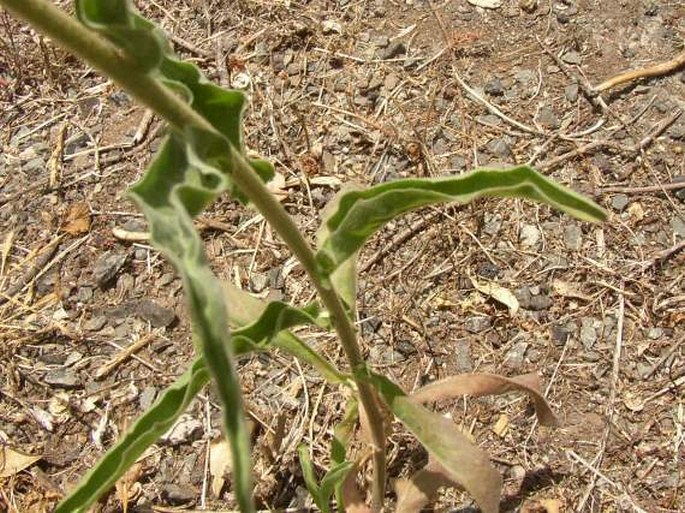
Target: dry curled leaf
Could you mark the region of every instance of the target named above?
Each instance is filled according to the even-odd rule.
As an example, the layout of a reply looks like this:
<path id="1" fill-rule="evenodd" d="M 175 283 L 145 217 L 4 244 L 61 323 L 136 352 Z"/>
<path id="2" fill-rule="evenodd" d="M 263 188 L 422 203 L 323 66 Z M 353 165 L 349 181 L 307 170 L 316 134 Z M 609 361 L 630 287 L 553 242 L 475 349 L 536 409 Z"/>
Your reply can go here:
<path id="1" fill-rule="evenodd" d="M 395 483 L 395 487 L 397 495 L 396 513 L 415 513 L 420 511 L 432 501 L 440 488 L 448 486 L 462 488 L 450 478 L 446 470 L 436 461 L 430 457 L 428 464 L 422 469 L 417 472 L 409 479 L 400 479 Z"/>
<path id="2" fill-rule="evenodd" d="M 5 478 L 10 477 L 24 470 L 32 465 L 42 457 L 40 456 L 29 455 L 4 446 L 0 448 L 0 478 Z"/>
<path id="3" fill-rule="evenodd" d="M 513 317 L 519 310 L 519 303 L 517 299 L 511 291 L 493 282 L 480 283 L 472 277 L 471 280 L 473 287 L 481 293 L 490 297 L 508 307 L 511 316 Z"/>
<path id="4" fill-rule="evenodd" d="M 513 391 L 521 391 L 527 393 L 533 401 L 538 419 L 542 425 L 555 426 L 559 424 L 557 419 L 540 391 L 539 377 L 534 373 L 508 378 L 492 374 L 465 374 L 454 376 L 428 384 L 409 396 L 418 403 L 434 402 L 451 399 L 465 395 L 477 397 L 489 395 L 498 395 Z"/>
<path id="5" fill-rule="evenodd" d="M 88 206 L 85 202 L 78 202 L 71 206 L 64 220 L 61 231 L 72 235 L 78 235 L 86 233 L 89 231 L 91 222 L 90 214 L 90 210 Z"/>
<path id="6" fill-rule="evenodd" d="M 209 468 L 211 477 L 211 490 L 213 495 L 218 498 L 225 483 L 225 478 L 231 470 L 232 455 L 229 443 L 226 439 L 221 439 L 210 444 Z"/>

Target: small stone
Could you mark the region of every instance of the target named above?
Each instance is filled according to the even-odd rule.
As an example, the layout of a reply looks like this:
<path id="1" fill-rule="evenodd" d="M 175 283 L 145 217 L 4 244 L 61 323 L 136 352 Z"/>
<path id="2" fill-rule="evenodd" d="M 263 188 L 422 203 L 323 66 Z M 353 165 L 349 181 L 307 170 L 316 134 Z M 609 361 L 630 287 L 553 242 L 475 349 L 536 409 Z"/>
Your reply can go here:
<path id="1" fill-rule="evenodd" d="M 187 504 L 195 501 L 199 492 L 189 485 L 181 485 L 173 483 L 168 483 L 162 486 L 161 493 L 162 498 L 171 505 L 178 505 Z"/>
<path id="2" fill-rule="evenodd" d="M 253 273 L 250 278 L 250 286 L 253 292 L 258 293 L 262 291 L 268 286 L 269 282 L 269 275 L 262 273 Z"/>
<path id="3" fill-rule="evenodd" d="M 169 284 L 174 281 L 175 275 L 172 273 L 164 273 L 160 278 L 158 281 L 159 286 L 165 286 Z"/>
<path id="4" fill-rule="evenodd" d="M 471 372 L 473 369 L 473 364 L 471 356 L 469 340 L 461 339 L 455 342 L 453 355 L 455 360 L 455 367 L 458 372 Z"/>
<path id="5" fill-rule="evenodd" d="M 134 258 L 137 260 L 146 260 L 149 254 L 147 249 L 143 248 L 137 248 L 134 253 Z"/>
<path id="6" fill-rule="evenodd" d="M 161 438 L 162 441 L 172 445 L 178 445 L 186 442 L 193 441 L 201 437 L 204 430 L 202 422 L 194 418 L 189 414 L 183 414 L 176 422 Z"/>
<path id="7" fill-rule="evenodd" d="M 523 364 L 526 352 L 530 344 L 522 341 L 515 344 L 507 353 L 505 357 L 505 364 L 513 370 L 519 369 Z"/>
<path id="8" fill-rule="evenodd" d="M 42 381 L 51 386 L 67 389 L 72 389 L 82 386 L 75 372 L 69 369 L 60 368 L 52 370 L 46 373 Z"/>
<path id="9" fill-rule="evenodd" d="M 37 173 L 43 171 L 45 168 L 45 162 L 40 156 L 29 161 L 22 165 L 22 170 L 27 173 Z"/>
<path id="10" fill-rule="evenodd" d="M 325 20 L 322 24 L 322 30 L 323 34 L 327 35 L 335 33 L 342 34 L 342 27 L 340 23 L 334 20 Z"/>
<path id="11" fill-rule="evenodd" d="M 685 237 L 685 223 L 681 217 L 674 215 L 671 221 L 671 226 L 673 233 L 681 237 Z"/>
<path id="12" fill-rule="evenodd" d="M 566 24 L 570 22 L 570 17 L 567 13 L 562 11 L 558 11 L 557 13 L 556 11 L 556 17 L 557 21 L 561 24 Z"/>
<path id="13" fill-rule="evenodd" d="M 400 353 L 389 347 L 385 344 L 377 344 L 372 347 L 369 352 L 369 359 L 378 364 L 385 365 L 392 365 L 406 360 L 406 358 Z"/>
<path id="14" fill-rule="evenodd" d="M 579 86 L 576 82 L 565 87 L 564 92 L 566 98 L 569 102 L 574 103 L 577 101 L 579 93 Z"/>
<path id="15" fill-rule="evenodd" d="M 84 329 L 88 331 L 99 331 L 105 326 L 107 322 L 107 318 L 103 315 L 99 315 L 90 319 L 84 323 Z"/>
<path id="16" fill-rule="evenodd" d="M 574 224 L 569 224 L 564 229 L 564 241 L 566 248 L 572 251 L 580 251 L 582 244 L 582 231 L 580 227 Z"/>
<path id="17" fill-rule="evenodd" d="M 547 107 L 542 107 L 538 113 L 537 119 L 540 124 L 547 128 L 556 129 L 560 127 L 560 123 L 559 119 L 551 108 Z"/>
<path id="18" fill-rule="evenodd" d="M 514 77 L 516 81 L 524 85 L 527 85 L 536 80 L 537 76 L 536 72 L 532 70 L 526 69 L 521 69 L 515 73 Z"/>
<path id="19" fill-rule="evenodd" d="M 500 268 L 496 265 L 489 261 L 487 261 L 478 267 L 476 271 L 477 275 L 485 278 L 491 280 L 497 277 L 500 272 Z"/>
<path id="20" fill-rule="evenodd" d="M 382 321 L 379 317 L 375 316 L 371 316 L 366 318 L 361 321 L 361 331 L 363 336 L 367 337 L 372 335 L 378 331 L 382 325 Z"/>
<path id="21" fill-rule="evenodd" d="M 149 386 L 144 388 L 139 397 L 138 400 L 141 411 L 147 411 L 153 403 L 157 396 L 157 388 L 153 386 Z"/>
<path id="22" fill-rule="evenodd" d="M 613 209 L 619 212 L 621 212 L 625 209 L 629 202 L 628 196 L 624 194 L 618 194 L 613 196 L 611 200 L 611 204 Z"/>
<path id="23" fill-rule="evenodd" d="M 459 170 L 464 170 L 466 167 L 466 160 L 463 156 L 459 155 L 455 155 L 450 158 L 450 166 L 452 169 Z"/>
<path id="24" fill-rule="evenodd" d="M 502 217 L 498 214 L 485 213 L 484 217 L 484 221 L 483 230 L 486 234 L 493 236 L 497 234 L 501 228 L 502 224 Z"/>
<path id="25" fill-rule="evenodd" d="M 551 307 L 553 303 L 552 299 L 549 295 L 543 294 L 539 294 L 541 295 L 536 295 L 532 297 L 529 305 L 529 309 L 535 311 L 540 311 L 545 310 Z"/>
<path id="26" fill-rule="evenodd" d="M 168 308 L 163 307 L 154 301 L 148 299 L 144 299 L 139 301 L 134 313 L 139 317 L 148 322 L 154 327 L 166 327 L 172 324 L 176 320 L 176 315 L 174 311 Z"/>
<path id="27" fill-rule="evenodd" d="M 520 231 L 519 238 L 522 245 L 526 247 L 532 247 L 536 245 L 540 240 L 541 236 L 539 229 L 534 225 L 527 224 L 523 226 Z"/>
<path id="28" fill-rule="evenodd" d="M 488 142 L 485 148 L 487 152 L 496 157 L 504 159 L 509 159 L 513 155 L 511 146 L 508 143 L 504 138 L 497 138 Z"/>
<path id="29" fill-rule="evenodd" d="M 498 126 L 502 124 L 502 120 L 497 116 L 492 114 L 489 114 L 485 115 L 477 116 L 476 120 L 484 124 L 489 125 Z"/>
<path id="30" fill-rule="evenodd" d="M 396 41 L 392 43 L 382 52 L 381 57 L 384 61 L 385 60 L 396 58 L 406 53 L 406 46 L 403 42 Z"/>
<path id="31" fill-rule="evenodd" d="M 648 329 L 647 328 L 646 335 L 647 337 L 652 340 L 657 340 L 663 336 L 664 332 L 663 328 L 657 327 L 652 327 Z"/>
<path id="32" fill-rule="evenodd" d="M 519 481 L 523 480 L 526 476 L 526 471 L 524 467 L 520 465 L 514 465 L 509 468 L 507 474 L 509 479 L 516 480 L 514 481 Z"/>
<path id="33" fill-rule="evenodd" d="M 126 260 L 126 254 L 120 253 L 105 253 L 98 258 L 93 269 L 93 278 L 98 286 L 103 289 L 110 285 L 123 266 Z"/>
<path id="34" fill-rule="evenodd" d="M 505 93 L 505 89 L 500 79 L 494 78 L 486 83 L 484 87 L 484 91 L 488 94 L 494 96 L 501 96 Z"/>
<path id="35" fill-rule="evenodd" d="M 75 297 L 78 302 L 85 303 L 92 299 L 93 295 L 93 291 L 92 287 L 86 286 L 79 287 Z"/>
<path id="36" fill-rule="evenodd" d="M 569 51 L 564 54 L 561 58 L 562 60 L 568 64 L 575 65 L 579 65 L 582 61 L 581 55 L 576 51 Z"/>
<path id="37" fill-rule="evenodd" d="M 481 316 L 472 316 L 468 318 L 464 322 L 465 329 L 471 333 L 480 333 L 487 330 L 492 326 L 492 322 L 489 317 Z"/>
<path id="38" fill-rule="evenodd" d="M 586 349 L 590 349 L 594 344 L 597 340 L 597 333 L 594 326 L 595 322 L 594 318 L 583 318 L 581 322 L 580 336 L 580 340 Z"/>
<path id="39" fill-rule="evenodd" d="M 381 48 L 385 48 L 390 45 L 390 40 L 388 36 L 384 35 L 380 35 L 376 37 L 375 37 L 373 41 L 374 46 Z"/>
<path id="40" fill-rule="evenodd" d="M 573 335 L 574 331 L 570 326 L 566 325 L 556 325 L 551 327 L 551 336 L 553 343 L 557 346 L 564 346 L 567 342 L 569 338 Z"/>

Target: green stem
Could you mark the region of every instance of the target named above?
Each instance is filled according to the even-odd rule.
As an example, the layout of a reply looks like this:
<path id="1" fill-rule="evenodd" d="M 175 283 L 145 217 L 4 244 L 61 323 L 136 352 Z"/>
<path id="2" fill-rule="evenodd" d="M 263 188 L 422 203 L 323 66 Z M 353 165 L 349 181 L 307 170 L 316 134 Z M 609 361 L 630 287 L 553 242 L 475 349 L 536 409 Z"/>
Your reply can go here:
<path id="1" fill-rule="evenodd" d="M 356 333 L 339 296 L 332 288 L 326 287 L 321 279 L 313 250 L 278 200 L 271 194 L 240 153 L 232 148 L 234 166 L 232 179 L 274 228 L 299 260 L 320 295 L 322 301 L 331 314 L 335 328 L 354 376 L 360 399 L 370 424 L 374 455 L 374 471 L 372 504 L 375 511 L 383 507 L 385 484 L 385 444 L 384 423 L 375 392 L 366 381 L 357 377 L 359 371 L 365 369 L 365 363 L 358 346 Z M 196 126 L 211 131 L 215 131 L 211 124 L 157 80 L 149 75 L 135 71 L 135 65 L 117 48 L 88 29 L 47 0 L 0 0 L 0 4 L 78 56 L 110 78 L 139 101 L 168 121 L 171 125 L 180 130 L 188 126 Z"/>

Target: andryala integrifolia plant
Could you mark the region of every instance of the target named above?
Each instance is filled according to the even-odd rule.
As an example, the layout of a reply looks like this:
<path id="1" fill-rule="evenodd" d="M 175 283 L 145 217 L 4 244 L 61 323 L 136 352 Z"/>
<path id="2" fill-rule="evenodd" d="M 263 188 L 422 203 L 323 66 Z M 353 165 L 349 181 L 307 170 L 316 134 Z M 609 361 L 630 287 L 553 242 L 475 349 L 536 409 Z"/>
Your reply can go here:
<path id="1" fill-rule="evenodd" d="M 506 170 L 480 169 L 461 176 L 397 180 L 360 190 L 342 190 L 326 209 L 315 250 L 265 185 L 274 174 L 271 163 L 246 157 L 241 134 L 241 114 L 246 100 L 241 92 L 222 88 L 209 82 L 195 65 L 176 59 L 162 31 L 134 10 L 129 0 L 76 0 L 76 19 L 67 15 L 48 0 L 0 0 L 3 6 L 93 66 L 169 123 L 171 132 L 142 179 L 129 192 L 147 218 L 154 244 L 173 263 L 183 282 L 189 308 L 197 357 L 188 369 L 102 458 L 56 510 L 61 513 L 84 511 L 111 488 L 156 440 L 172 426 L 196 395 L 211 381 L 222 403 L 225 434 L 230 443 L 235 494 L 242 512 L 254 512 L 249 439 L 245 424 L 239 379 L 233 362 L 242 354 L 279 348 L 315 368 L 330 383 L 346 389 L 349 399 L 344 419 L 335 427 L 331 453 L 331 467 L 319 481 L 309 459 L 309 448 L 301 445 L 299 452 L 305 483 L 321 511 L 369 508 L 355 483 L 361 460 L 370 457 L 373 471 L 369 501 L 371 511 L 380 511 L 386 502 L 386 437 L 392 416 L 416 437 L 429 454 L 428 465 L 409 479 L 397 481 L 395 511 L 418 512 L 442 486 L 462 486 L 486 513 L 498 512 L 502 481 L 485 452 L 472 443 L 452 421 L 422 405 L 468 394 L 478 396 L 521 390 L 532 398 L 540 424 L 553 426 L 557 420 L 539 391 L 534 374 L 508 378 L 487 374 L 459 375 L 426 385 L 410 395 L 386 377 L 375 372 L 362 358 L 354 325 L 356 293 L 356 255 L 368 238 L 389 220 L 419 207 L 450 202 L 465 203 L 484 196 L 525 198 L 545 203 L 580 219 L 599 223 L 605 219 L 605 212 L 593 202 L 553 182 L 525 165 Z M 211 202 L 225 191 L 240 202 L 253 204 L 274 228 L 301 263 L 318 294 L 319 302 L 301 307 L 276 301 L 266 304 L 232 284 L 220 282 L 209 268 L 200 238 L 191 221 Z M 304 323 L 335 330 L 348 362 L 347 370 L 340 370 L 289 330 Z M 354 458 L 348 447 L 358 424 L 368 441 L 366 450 Z"/>

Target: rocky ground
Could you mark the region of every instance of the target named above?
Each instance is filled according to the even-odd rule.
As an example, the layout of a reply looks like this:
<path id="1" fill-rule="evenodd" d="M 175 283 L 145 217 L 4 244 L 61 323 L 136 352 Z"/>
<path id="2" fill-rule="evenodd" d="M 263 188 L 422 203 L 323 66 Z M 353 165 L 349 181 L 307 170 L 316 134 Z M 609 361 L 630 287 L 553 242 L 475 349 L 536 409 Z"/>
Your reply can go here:
<path id="1" fill-rule="evenodd" d="M 502 511 L 679 511 L 685 503 L 685 343 L 685 114 L 685 70 L 675 71 L 610 87 L 597 97 L 590 89 L 619 73 L 671 60 L 685 51 L 685 7 L 682 3 L 633 0 L 485 1 L 288 1 L 159 0 L 135 3 L 172 34 L 177 53 L 199 65 L 216 82 L 245 90 L 251 100 L 245 116 L 248 147 L 272 160 L 283 179 L 278 189 L 285 206 L 309 236 L 317 229 L 320 210 L 345 181 L 373 184 L 399 177 L 457 174 L 474 167 L 531 162 L 551 177 L 593 197 L 610 211 L 610 221 L 601 227 L 577 222 L 543 207 L 516 200 L 479 201 L 470 206 L 427 209 L 390 224 L 361 254 L 360 327 L 365 356 L 409 391 L 423 383 L 458 372 L 537 373 L 564 426 L 555 430 L 537 427 L 525 400 L 513 395 L 491 400 L 463 399 L 445 410 L 488 451 L 506 479 Z M 144 239 L 145 222 L 125 195 L 162 141 L 162 124 L 110 83 L 8 15 L 0 11 L 0 84 L 2 157 L 0 161 L 0 435 L 4 459 L 32 454 L 16 471 L 0 470 L 0 510 L 47 511 L 193 358 L 180 283 L 173 270 Z M 331 425 L 340 417 L 344 399 L 311 371 L 282 354 L 242 361 L 241 374 L 255 425 L 257 495 L 263 509 L 307 506 L 295 450 L 302 440 L 312 446 L 316 465 L 326 466 Z M 199 398 L 175 430 L 156 445 L 124 487 L 97 506 L 103 511 L 119 511 L 126 496 L 131 509 L 165 511 L 178 507 L 233 508 L 231 487 L 213 483 L 207 461 L 221 421 L 210 391 Z M 256 213 L 223 198 L 198 221 L 215 271 L 258 295 L 304 303 L 313 292 L 285 246 Z M 391 476 L 407 475 L 425 456 L 399 426 L 391 441 Z M 521 308 L 514 313 L 477 289 L 491 281 L 514 294 Z M 343 365 L 340 351 L 330 334 L 313 333 L 309 340 L 320 350 Z M 441 498 L 442 506 L 468 512 L 471 501 L 451 491 Z"/>

